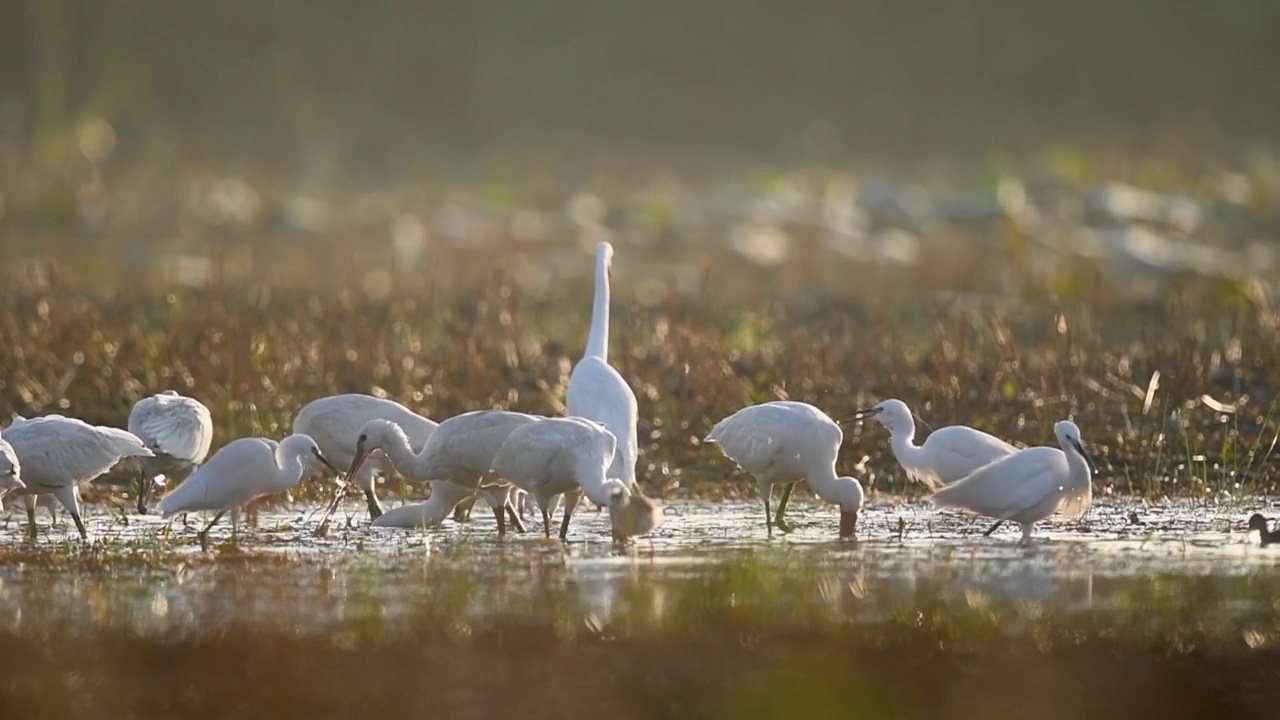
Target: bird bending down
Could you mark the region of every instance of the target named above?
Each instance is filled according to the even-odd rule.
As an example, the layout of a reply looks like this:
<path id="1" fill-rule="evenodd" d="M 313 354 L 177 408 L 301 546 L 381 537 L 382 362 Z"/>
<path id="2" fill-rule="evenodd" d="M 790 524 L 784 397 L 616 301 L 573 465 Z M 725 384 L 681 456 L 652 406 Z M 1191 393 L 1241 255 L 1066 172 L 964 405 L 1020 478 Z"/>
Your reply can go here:
<path id="1" fill-rule="evenodd" d="M 340 394 L 317 399 L 303 407 L 294 418 L 292 432 L 312 437 L 325 457 L 347 468 L 356 456 L 356 442 L 365 424 L 374 419 L 387 420 L 398 424 L 408 438 L 412 449 L 420 449 L 437 427 L 437 423 L 394 401 L 363 394 Z M 383 513 L 375 491 L 377 474 L 389 475 L 393 466 L 383 453 L 379 452 L 366 460 L 354 480 L 365 496 L 370 519 L 375 519 Z"/>
<path id="2" fill-rule="evenodd" d="M 1021 543 L 1028 543 L 1034 523 L 1059 512 L 1077 517 L 1088 510 L 1092 497 L 1092 473 L 1097 470 L 1081 442 L 1079 428 L 1071 421 L 1059 421 L 1053 428 L 1062 449 L 1041 446 L 1022 449 L 978 469 L 967 476 L 933 493 L 932 498 L 935 505 L 941 507 L 956 507 L 978 514 L 1019 523 L 1022 529 Z"/>
<path id="3" fill-rule="evenodd" d="M 102 426 L 94 426 L 77 419 L 56 415 L 30 419 L 18 418 L 4 431 L 4 438 L 10 443 L 20 462 L 25 487 L 12 491 L 24 497 L 29 523 L 29 535 L 33 540 L 36 535 L 35 511 L 38 495 L 52 494 L 71 516 L 83 540 L 88 540 L 88 534 L 81 517 L 77 483 L 90 481 L 107 471 L 124 457 L 150 457 L 154 454 L 140 439 L 125 430 Z"/>
<path id="4" fill-rule="evenodd" d="M 794 483 L 805 480 L 821 499 L 840 508 L 839 537 L 846 538 L 854 535 L 858 514 L 864 502 L 864 490 L 855 478 L 836 475 L 835 464 L 843 437 L 840 427 L 822 411 L 808 403 L 789 401 L 773 401 L 744 408 L 717 423 L 703 441 L 718 444 L 725 455 L 754 477 L 765 507 L 766 527 L 771 536 L 774 524 L 785 533 L 791 529 L 783 517 Z M 776 515 L 771 517 L 770 496 L 774 484 L 786 485 Z"/>
<path id="5" fill-rule="evenodd" d="M 484 487 L 506 481 L 535 497 L 542 516 L 545 538 L 550 540 L 550 509 L 553 498 L 562 494 L 564 511 L 559 538 L 566 539 L 569 523 L 580 496 L 585 493 L 596 504 L 610 508 L 614 538 L 619 540 L 620 527 L 613 508 L 621 508 L 621 496 L 631 495 L 622 481 L 606 477 L 616 448 L 616 438 L 601 424 L 583 417 L 550 418 L 521 426 L 512 431 L 494 458 L 491 467 L 480 485 Z"/>
<path id="6" fill-rule="evenodd" d="M 21 478 L 21 465 L 18 457 L 11 444 L 0 436 L 0 498 L 5 497 L 9 491 L 26 488 Z"/>
<path id="7" fill-rule="evenodd" d="M 140 439 L 155 455 L 141 460 L 137 482 L 137 509 L 140 514 L 147 514 L 147 498 L 157 477 L 163 475 L 167 480 L 181 482 L 208 456 L 213 434 L 213 425 L 210 412 L 207 407 L 197 400 L 183 396 L 172 390 L 168 390 L 140 400 L 133 406 L 128 419 L 128 430 Z"/>
<path id="8" fill-rule="evenodd" d="M 337 475 L 340 471 L 326 459 L 313 439 L 303 434 L 293 434 L 278 442 L 267 438 L 255 437 L 237 439 L 219 449 L 184 482 L 161 499 L 158 507 L 164 517 L 191 511 L 217 511 L 212 519 L 199 534 L 202 547 L 207 549 L 209 531 L 226 512 L 232 511 L 233 538 L 237 530 L 237 509 L 260 497 L 285 491 L 297 484 L 316 461 Z"/>
<path id="9" fill-rule="evenodd" d="M 890 431 L 892 452 L 910 479 L 923 484 L 934 490 L 961 479 L 981 467 L 1017 451 L 1016 447 L 994 436 L 967 426 L 947 426 L 933 430 L 921 446 L 914 445 L 915 425 L 910 408 L 899 399 L 888 399 L 870 408 L 858 410 L 852 415 L 854 419 L 873 418 Z M 1002 524 L 1004 520 L 1000 520 L 984 533 L 988 536 Z"/>
<path id="10" fill-rule="evenodd" d="M 609 242 L 600 242 L 597 246 L 594 285 L 594 298 L 590 328 L 584 355 L 571 372 L 566 394 L 566 414 L 571 417 L 581 417 L 601 423 L 617 438 L 617 448 L 608 471 L 608 477 L 620 479 L 632 493 L 639 494 L 636 478 L 636 466 L 638 449 L 637 430 L 638 409 L 635 394 L 623 377 L 608 361 L 610 298 L 613 250 Z"/>
<path id="11" fill-rule="evenodd" d="M 412 450 L 408 436 L 397 423 L 379 419 L 371 420 L 361 429 L 356 442 L 356 450 L 346 475 L 349 480 L 374 451 L 381 451 L 401 475 L 413 482 L 447 481 L 469 491 L 455 499 L 446 512 L 452 511 L 459 501 L 476 493 L 481 479 L 489 470 L 495 456 L 513 431 L 520 427 L 542 421 L 539 416 L 507 411 L 481 410 L 461 414 L 441 422 L 417 453 Z M 510 486 L 503 484 L 481 489 L 494 512 L 500 535 L 505 535 L 507 517 L 521 533 L 524 527 L 515 508 L 509 501 Z M 454 494 L 450 492 L 432 506 L 432 512 Z M 439 486 L 433 485 L 432 503 Z"/>

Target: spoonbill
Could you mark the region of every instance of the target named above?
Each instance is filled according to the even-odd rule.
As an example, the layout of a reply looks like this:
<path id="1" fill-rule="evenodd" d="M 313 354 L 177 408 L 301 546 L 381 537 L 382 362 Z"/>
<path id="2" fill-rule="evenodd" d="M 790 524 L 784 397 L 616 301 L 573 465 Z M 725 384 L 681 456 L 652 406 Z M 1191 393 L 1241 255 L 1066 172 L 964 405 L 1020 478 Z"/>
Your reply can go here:
<path id="1" fill-rule="evenodd" d="M 199 534 L 202 547 L 207 548 L 209 531 L 226 512 L 232 511 L 233 537 L 238 529 L 238 508 L 260 497 L 285 491 L 297 484 L 316 461 L 337 475 L 341 472 L 323 456 L 315 440 L 305 434 L 293 434 L 278 442 L 267 438 L 253 437 L 237 439 L 219 449 L 184 482 L 161 499 L 158 507 L 164 517 L 186 512 L 208 510 L 217 511 L 212 519 Z"/>
<path id="2" fill-rule="evenodd" d="M 1017 451 L 1016 447 L 992 435 L 967 426 L 947 426 L 933 430 L 921 446 L 914 445 L 915 425 L 910 408 L 899 399 L 887 399 L 870 408 L 858 410 L 852 415 L 854 419 L 873 418 L 890 431 L 892 452 L 910 479 L 935 489 L 957 481 L 981 467 Z M 1001 519 L 983 534 L 990 535 L 1002 524 Z"/>
<path id="3" fill-rule="evenodd" d="M 717 423 L 703 441 L 718 444 L 725 455 L 754 477 L 765 507 L 766 527 L 771 536 L 774 524 L 785 533 L 792 530 L 783 517 L 794 483 L 806 480 L 821 499 L 840 508 L 839 538 L 854 536 L 858 514 L 864 502 L 864 490 L 856 478 L 836 475 L 835 463 L 844 436 L 839 426 L 821 410 L 807 403 L 792 401 L 773 401 L 744 408 Z M 776 515 L 771 518 L 770 502 L 772 487 L 776 483 L 785 485 Z"/>
<path id="4" fill-rule="evenodd" d="M 601 422 L 617 438 L 617 448 L 608 471 L 608 477 L 619 479 L 633 492 L 638 493 L 635 469 L 638 449 L 637 430 L 638 409 L 635 394 L 623 377 L 608 361 L 610 298 L 610 283 L 612 276 L 613 247 L 609 242 L 603 241 L 597 244 L 592 317 L 584 355 L 571 372 L 566 394 L 566 415 Z"/>
<path id="5" fill-rule="evenodd" d="M 487 473 L 497 453 L 512 432 L 523 425 L 540 422 L 541 417 L 517 412 L 494 410 L 480 410 L 465 413 L 449 418 L 439 424 L 419 451 L 415 453 L 405 432 L 398 424 L 387 420 L 375 419 L 368 421 L 359 432 L 354 455 L 346 474 L 349 480 L 375 451 L 382 452 L 401 475 L 414 482 L 445 480 L 468 489 L 467 495 L 475 494 L 481 478 Z M 509 499 L 509 485 L 484 489 L 484 493 L 494 512 L 500 535 L 505 535 L 507 516 L 519 531 L 524 532 L 524 526 Z"/>
<path id="6" fill-rule="evenodd" d="M 513 429 L 494 458 L 480 486 L 485 487 L 496 484 L 500 478 L 527 492 L 535 498 L 542 515 L 545 539 L 550 539 L 550 509 L 553 498 L 562 494 L 564 511 L 559 538 L 566 539 L 570 520 L 580 497 L 584 492 L 595 504 L 611 508 L 611 526 L 616 518 L 613 514 L 615 492 L 629 494 L 625 483 L 606 477 L 617 446 L 616 437 L 602 424 L 582 417 L 548 418 Z"/>
<path id="7" fill-rule="evenodd" d="M 1280 543 L 1280 530 L 1276 531 L 1269 530 L 1267 519 L 1261 514 L 1255 513 L 1249 519 L 1247 528 L 1251 531 L 1256 530 L 1259 534 L 1261 547 L 1266 547 L 1271 544 Z"/>
<path id="8" fill-rule="evenodd" d="M 422 528 L 441 524 L 461 501 L 475 496 L 477 490 L 445 480 L 433 480 L 428 483 L 431 489 L 430 497 L 424 502 L 404 505 L 388 510 L 371 523 L 371 527 Z M 503 499 L 500 494 L 501 488 L 491 488 L 498 501 Z"/>
<path id="9" fill-rule="evenodd" d="M 172 390 L 167 390 L 155 395 L 141 399 L 133 407 L 128 419 L 128 430 L 144 442 L 155 455 L 141 460 L 138 479 L 137 508 L 140 514 L 147 514 L 147 498 L 157 476 L 163 475 L 167 480 L 181 482 L 208 456 L 213 434 L 213 425 L 210 412 L 206 406 L 197 400 L 183 396 Z"/>
<path id="10" fill-rule="evenodd" d="M 24 497 L 28 517 L 30 537 L 36 537 L 35 514 L 37 495 L 52 494 L 70 514 L 83 540 L 87 540 L 88 534 L 80 515 L 77 483 L 90 481 L 108 470 L 124 457 L 153 457 L 153 452 L 136 436 L 122 429 L 91 425 L 80 420 L 59 415 L 49 415 L 32 419 L 18 418 L 4 431 L 4 437 L 11 445 L 20 461 L 25 487 L 12 491 Z"/>
<path id="11" fill-rule="evenodd" d="M 1034 523 L 1059 512 L 1069 515 L 1082 515 L 1090 507 L 1092 496 L 1091 472 L 1096 472 L 1096 467 L 1082 444 L 1079 428 L 1072 422 L 1064 420 L 1055 423 L 1054 432 L 1062 449 L 1042 446 L 1022 449 L 980 468 L 963 478 L 934 492 L 932 498 L 936 506 L 960 508 L 978 514 L 1019 523 L 1022 530 L 1021 544 L 1028 543 Z"/>
<path id="12" fill-rule="evenodd" d="M 356 442 L 365 424 L 374 419 L 381 419 L 397 423 L 408 438 L 412 448 L 420 449 L 437 427 L 437 423 L 394 401 L 363 394 L 340 394 L 317 399 L 303 407 L 294 418 L 292 432 L 312 437 L 326 457 L 344 467 L 349 466 L 356 455 Z M 393 466 L 381 452 L 367 460 L 355 478 L 355 483 L 364 492 L 370 518 L 375 519 L 383 513 L 376 494 L 376 474 L 389 475 Z"/>

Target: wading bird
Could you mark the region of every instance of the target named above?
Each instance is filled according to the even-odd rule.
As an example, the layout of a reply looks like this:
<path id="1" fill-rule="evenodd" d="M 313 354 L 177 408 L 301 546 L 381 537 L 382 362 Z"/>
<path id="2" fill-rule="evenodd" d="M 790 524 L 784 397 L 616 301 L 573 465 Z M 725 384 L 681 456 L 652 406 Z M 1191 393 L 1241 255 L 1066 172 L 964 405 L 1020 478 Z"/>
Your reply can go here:
<path id="1" fill-rule="evenodd" d="M 140 439 L 125 430 L 88 424 L 80 420 L 59 415 L 50 415 L 31 419 L 17 418 L 4 432 L 4 437 L 11 445 L 21 463 L 25 487 L 12 492 L 24 497 L 28 517 L 30 537 L 36 537 L 35 511 L 37 504 L 37 495 L 53 495 L 71 516 L 82 538 L 87 540 L 88 534 L 81 517 L 77 483 L 90 481 L 107 471 L 124 457 L 150 457 L 154 454 Z"/>
<path id="2" fill-rule="evenodd" d="M 562 494 L 564 511 L 559 537 L 565 540 L 573 512 L 584 492 L 594 503 L 607 507 L 615 506 L 615 493 L 630 494 L 622 481 L 606 477 L 618 442 L 611 432 L 601 424 L 584 418 L 567 417 L 546 419 L 519 427 L 512 431 L 494 458 L 491 467 L 482 482 L 482 487 L 506 481 L 524 490 L 535 498 L 542 516 L 545 538 L 550 540 L 550 509 L 553 498 Z M 619 528 L 614 527 L 614 535 L 617 540 Z M 615 519 L 611 511 L 611 526 Z"/>
<path id="3" fill-rule="evenodd" d="M 137 509 L 140 514 L 147 514 L 147 499 L 156 477 L 162 475 L 170 482 L 182 482 L 208 455 L 213 435 L 213 425 L 209 409 L 198 400 L 168 390 L 140 400 L 133 406 L 128 419 L 128 430 L 140 439 L 155 455 L 141 459 L 137 487 Z"/>
<path id="4" fill-rule="evenodd" d="M 411 448 L 420 449 L 437 427 L 437 423 L 394 401 L 363 394 L 340 394 L 317 399 L 303 407 L 294 418 L 292 429 L 293 433 L 307 435 L 313 438 L 326 458 L 345 467 L 349 466 L 355 457 L 357 440 L 366 423 L 376 418 L 396 423 L 408 437 Z M 356 485 L 364 492 L 370 518 L 375 519 L 383 513 L 376 494 L 376 474 L 389 475 L 393 466 L 380 451 L 365 461 L 354 479 Z"/>
<path id="5" fill-rule="evenodd" d="M 610 298 L 613 250 L 609 242 L 601 242 L 597 245 L 594 287 L 594 298 L 590 328 L 584 355 L 572 370 L 566 393 L 566 414 L 571 417 L 581 417 L 602 423 L 617 438 L 617 447 L 607 476 L 618 479 L 626 484 L 630 492 L 639 493 L 635 470 L 638 450 L 637 429 L 638 410 L 635 394 L 622 376 L 608 361 Z"/>
<path id="6" fill-rule="evenodd" d="M 1077 517 L 1088 510 L 1092 497 L 1092 472 L 1096 472 L 1096 467 L 1082 445 L 1078 426 L 1066 420 L 1055 423 L 1054 431 L 1062 449 L 1041 446 L 1019 450 L 978 469 L 967 476 L 932 493 L 933 502 L 940 507 L 955 507 L 986 516 L 1018 523 L 1022 529 L 1021 543 L 1028 543 L 1034 523 L 1059 512 Z"/>
<path id="7" fill-rule="evenodd" d="M 774 524 L 785 533 L 791 529 L 784 519 L 785 510 L 795 482 L 806 481 L 822 500 L 840 508 L 839 537 L 846 538 L 854 535 L 858 514 L 864 502 L 864 489 L 855 478 L 836 475 L 835 464 L 843 437 L 840 427 L 822 411 L 808 403 L 789 401 L 773 401 L 744 408 L 717 423 L 703 441 L 718 444 L 724 454 L 754 478 L 765 508 L 767 530 L 771 536 Z M 785 485 L 776 515 L 771 517 L 770 498 L 774 484 Z"/>
<path id="8" fill-rule="evenodd" d="M 380 419 L 370 420 L 359 432 L 354 455 L 345 477 L 350 479 L 376 450 L 386 455 L 395 470 L 410 481 L 425 483 L 436 480 L 445 480 L 468 490 L 448 507 L 450 512 L 462 498 L 475 494 L 481 479 L 490 469 L 495 456 L 513 431 L 522 426 L 543 421 L 539 416 L 507 411 L 479 410 L 454 416 L 439 424 L 419 451 L 414 452 L 405 431 L 396 423 Z M 493 509 L 500 536 L 505 534 L 507 517 L 523 533 L 524 527 L 515 508 L 509 501 L 510 485 L 499 485 L 481 490 Z M 452 498 L 457 494 L 450 492 L 430 508 L 434 512 L 444 501 L 444 497 Z"/>
<path id="9" fill-rule="evenodd" d="M 1017 451 L 1016 447 L 994 436 L 967 426 L 947 426 L 933 430 L 921 446 L 914 445 L 915 425 L 910 408 L 899 399 L 888 399 L 870 408 L 857 410 L 851 419 L 873 418 L 890 431 L 892 452 L 910 479 L 935 489 L 959 480 L 981 467 Z M 984 533 L 988 536 L 1002 524 L 1002 519 Z"/>
<path id="10" fill-rule="evenodd" d="M 323 455 L 313 439 L 303 434 L 293 434 L 278 442 L 267 438 L 255 437 L 237 439 L 219 449 L 184 482 L 161 499 L 158 507 L 164 517 L 194 511 L 217 511 L 212 519 L 199 534 L 202 547 L 207 549 L 209 531 L 224 514 L 231 510 L 234 538 L 238 529 L 238 508 L 260 497 L 285 491 L 297 484 L 316 461 L 337 475 L 341 473 Z"/>

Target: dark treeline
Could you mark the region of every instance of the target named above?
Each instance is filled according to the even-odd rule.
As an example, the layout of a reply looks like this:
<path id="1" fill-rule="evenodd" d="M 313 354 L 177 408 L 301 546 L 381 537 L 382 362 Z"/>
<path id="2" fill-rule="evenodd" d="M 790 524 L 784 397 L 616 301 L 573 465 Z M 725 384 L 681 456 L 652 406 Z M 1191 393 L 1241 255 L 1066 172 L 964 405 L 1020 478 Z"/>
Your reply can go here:
<path id="1" fill-rule="evenodd" d="M 0 38 L 0 128 L 24 138 L 60 131 L 88 113 L 107 117 L 127 137 L 180 143 L 210 151 L 283 156 L 315 142 L 370 161 L 401 156 L 409 148 L 436 150 L 548 137 L 715 147 L 753 152 L 928 151 L 971 148 L 1122 131 L 1136 136 L 1169 122 L 1212 128 L 1219 136 L 1243 140 L 1267 136 L 1280 121 L 1280 85 L 1269 77 L 1280 64 L 1280 3 L 1270 0 L 1194 4 L 1151 0 L 1026 3 L 1009 0 L 798 0 L 775 2 L 649 0 L 645 2 L 408 0 L 28 0 L 5 11 Z"/>

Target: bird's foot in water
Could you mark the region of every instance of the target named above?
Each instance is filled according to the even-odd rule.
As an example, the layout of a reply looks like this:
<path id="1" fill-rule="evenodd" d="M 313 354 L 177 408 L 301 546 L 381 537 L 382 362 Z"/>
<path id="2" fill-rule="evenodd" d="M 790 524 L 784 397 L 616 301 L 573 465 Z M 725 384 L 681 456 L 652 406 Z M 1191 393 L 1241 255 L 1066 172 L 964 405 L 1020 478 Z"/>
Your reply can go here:
<path id="1" fill-rule="evenodd" d="M 790 533 L 795 529 L 795 525 L 787 521 L 781 517 L 776 517 L 773 524 L 778 530 L 784 533 Z"/>

